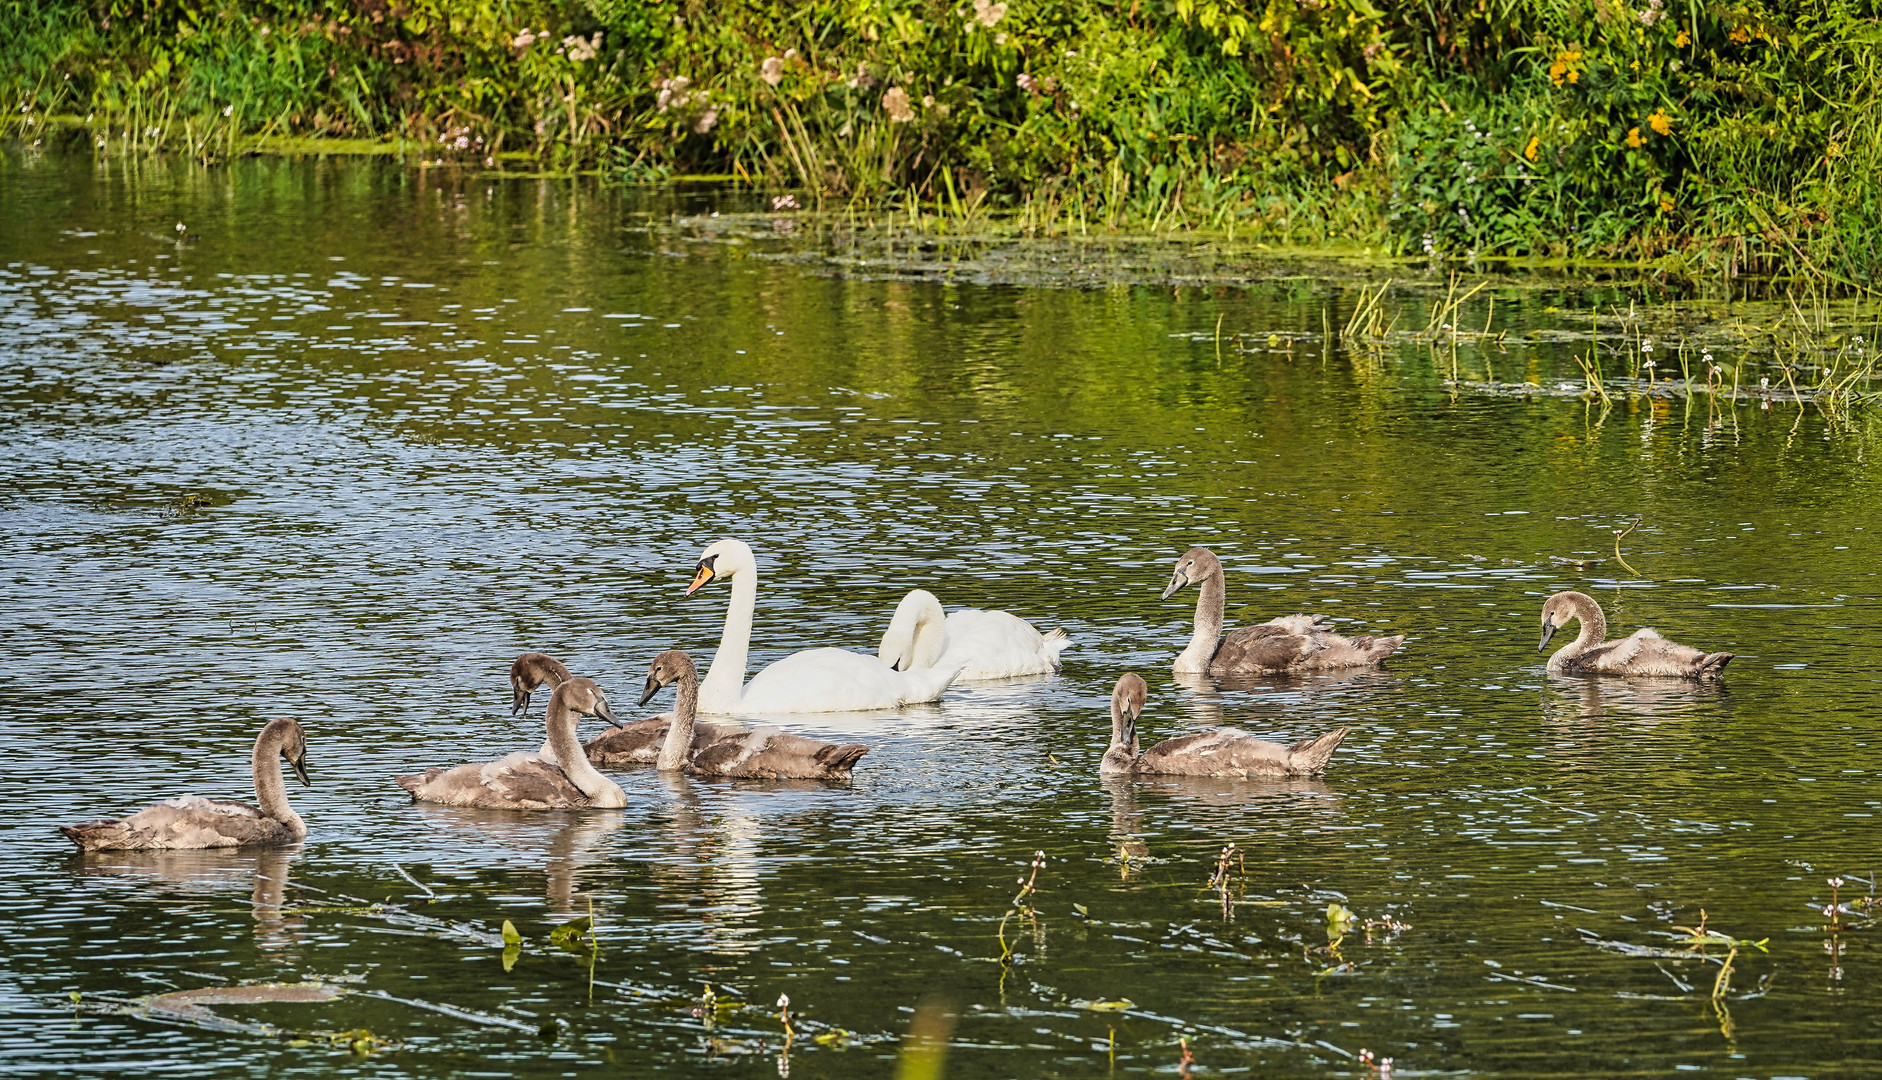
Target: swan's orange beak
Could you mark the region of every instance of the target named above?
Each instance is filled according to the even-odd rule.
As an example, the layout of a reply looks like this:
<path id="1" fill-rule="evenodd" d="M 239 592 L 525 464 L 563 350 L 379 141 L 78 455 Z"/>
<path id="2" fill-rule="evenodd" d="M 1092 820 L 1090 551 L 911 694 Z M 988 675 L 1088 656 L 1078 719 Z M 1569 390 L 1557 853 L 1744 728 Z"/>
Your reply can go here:
<path id="1" fill-rule="evenodd" d="M 686 590 L 685 595 L 691 595 L 714 578 L 714 569 L 709 565 L 702 562 L 698 567 L 695 575 Z"/>

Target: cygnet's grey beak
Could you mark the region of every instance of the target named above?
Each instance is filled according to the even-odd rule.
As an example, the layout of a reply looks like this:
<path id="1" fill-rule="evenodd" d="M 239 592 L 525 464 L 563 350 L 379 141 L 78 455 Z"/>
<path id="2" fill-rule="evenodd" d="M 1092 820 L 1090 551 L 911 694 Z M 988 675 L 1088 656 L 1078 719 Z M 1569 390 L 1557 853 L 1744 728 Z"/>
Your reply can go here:
<path id="1" fill-rule="evenodd" d="M 639 700 L 639 705 L 643 707 L 664 687 L 657 681 L 654 675 L 650 674 L 646 680 L 643 693 Z"/>
<path id="2" fill-rule="evenodd" d="M 1160 599 L 1167 599 L 1188 584 L 1187 578 L 1179 571 L 1173 575 L 1171 583 L 1162 593 Z"/>
<path id="3" fill-rule="evenodd" d="M 604 700 L 595 705 L 594 715 L 613 726 L 620 729 L 625 725 L 614 715 Z"/>
<path id="4" fill-rule="evenodd" d="M 1557 632 L 1557 627 L 1545 618 L 1542 624 L 1542 633 L 1540 642 L 1538 646 L 1538 651 L 1545 649 L 1553 636 Z"/>
<path id="5" fill-rule="evenodd" d="M 311 786 L 311 781 L 306 768 L 305 757 L 304 751 L 302 755 L 299 759 L 290 760 L 290 763 L 298 777 L 305 786 Z"/>

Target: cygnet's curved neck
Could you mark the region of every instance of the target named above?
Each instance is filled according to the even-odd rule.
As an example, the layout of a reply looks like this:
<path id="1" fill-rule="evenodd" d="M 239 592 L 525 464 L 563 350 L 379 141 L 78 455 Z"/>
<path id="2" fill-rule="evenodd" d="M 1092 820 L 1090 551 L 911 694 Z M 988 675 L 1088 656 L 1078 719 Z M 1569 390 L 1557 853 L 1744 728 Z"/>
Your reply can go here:
<path id="1" fill-rule="evenodd" d="M 1219 646 L 1224 621 L 1225 603 L 1225 582 L 1221 568 L 1218 562 L 1199 582 L 1199 594 L 1195 611 L 1194 629 L 1190 643 L 1174 664 L 1177 671 L 1199 672 L 1206 671 Z"/>
<path id="2" fill-rule="evenodd" d="M 730 601 L 720 642 L 704 680 L 698 684 L 697 695 L 700 707 L 711 713 L 735 712 L 741 696 L 748 660 L 749 645 L 755 609 L 755 598 L 758 584 L 756 566 L 739 568 L 732 576 Z"/>
<path id="3" fill-rule="evenodd" d="M 681 769 L 687 760 L 693 739 L 698 705 L 701 694 L 701 684 L 695 670 L 682 671 L 677 687 L 674 719 L 669 725 L 667 736 L 655 765 L 659 771 L 673 771 Z"/>
<path id="4" fill-rule="evenodd" d="M 1591 597 L 1578 593 L 1569 598 L 1573 615 L 1580 623 L 1580 631 L 1575 640 L 1562 648 L 1552 658 L 1552 662 L 1571 660 L 1585 653 L 1605 640 L 1607 626 L 1604 613 L 1597 602 Z"/>
<path id="5" fill-rule="evenodd" d="M 549 746 L 556 762 L 574 785 L 597 806 L 621 807 L 626 805 L 624 792 L 618 785 L 595 770 L 578 740 L 578 714 L 564 703 L 559 689 L 546 708 L 546 722 Z"/>
<path id="6" fill-rule="evenodd" d="M 1138 744 L 1134 722 L 1125 717 L 1121 702 L 1114 698 L 1112 702 L 1112 718 L 1113 724 L 1111 741 L 1101 760 L 1100 772 L 1106 774 L 1125 773 L 1133 771 L 1134 762 L 1138 752 Z"/>
<path id="7" fill-rule="evenodd" d="M 271 726 L 259 737 L 253 752 L 253 775 L 258 807 L 266 816 L 283 823 L 305 835 L 305 823 L 288 803 L 284 778 L 281 766 L 281 752 L 287 737 L 287 730 Z"/>

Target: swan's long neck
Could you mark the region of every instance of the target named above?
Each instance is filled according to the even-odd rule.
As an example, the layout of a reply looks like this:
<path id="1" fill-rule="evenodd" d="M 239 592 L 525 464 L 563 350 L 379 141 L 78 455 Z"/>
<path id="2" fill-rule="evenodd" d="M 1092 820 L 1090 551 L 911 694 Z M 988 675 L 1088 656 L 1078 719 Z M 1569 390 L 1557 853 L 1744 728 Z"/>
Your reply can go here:
<path id="1" fill-rule="evenodd" d="M 620 787 L 594 769 L 577 738 L 577 714 L 563 703 L 558 693 L 550 702 L 546 710 L 546 724 L 548 732 L 548 744 L 554 755 L 554 759 L 575 786 L 596 806 L 621 807 L 626 805 L 624 793 Z"/>
<path id="2" fill-rule="evenodd" d="M 1101 760 L 1100 769 L 1101 774 L 1131 773 L 1138 753 L 1138 744 L 1134 722 L 1127 720 L 1119 702 L 1114 700 L 1112 704 L 1113 729 L 1110 744 Z"/>
<path id="3" fill-rule="evenodd" d="M 910 651 L 914 668 L 931 668 L 937 665 L 946 651 L 949 641 L 945 626 L 946 621 L 945 612 L 937 605 L 927 605 L 918 613 L 914 633 L 914 640 Z"/>
<path id="4" fill-rule="evenodd" d="M 253 775 L 258 806 L 265 815 L 283 823 L 305 835 L 305 823 L 289 805 L 281 763 L 281 752 L 285 739 L 285 732 L 271 729 L 258 740 L 253 752 Z"/>
<path id="5" fill-rule="evenodd" d="M 698 704 L 703 687 L 695 672 L 683 672 L 678 683 L 674 715 L 655 767 L 662 772 L 680 770 L 686 761 L 693 740 Z"/>
<path id="6" fill-rule="evenodd" d="M 735 711 L 741 695 L 747 666 L 749 645 L 755 609 L 757 575 L 755 567 L 741 570 L 732 576 L 732 592 L 720 643 L 703 682 L 699 683 L 697 693 L 700 707 L 715 713 Z"/>
<path id="7" fill-rule="evenodd" d="M 1193 633 L 1190 643 L 1174 664 L 1177 672 L 1205 672 L 1219 646 L 1225 611 L 1225 587 L 1223 574 L 1218 566 L 1200 582 Z"/>
<path id="8" fill-rule="evenodd" d="M 1565 661 L 1581 655 L 1604 641 L 1607 630 L 1605 616 L 1598 603 L 1591 598 L 1579 596 L 1573 599 L 1573 613 L 1580 623 L 1580 631 L 1575 640 L 1562 648 L 1552 657 L 1552 661 Z"/>

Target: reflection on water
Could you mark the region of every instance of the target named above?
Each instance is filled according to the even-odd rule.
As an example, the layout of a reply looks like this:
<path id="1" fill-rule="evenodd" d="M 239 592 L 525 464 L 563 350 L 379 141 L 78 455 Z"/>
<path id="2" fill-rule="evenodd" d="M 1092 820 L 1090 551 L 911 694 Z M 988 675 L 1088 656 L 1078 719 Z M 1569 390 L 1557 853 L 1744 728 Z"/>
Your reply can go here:
<path id="1" fill-rule="evenodd" d="M 1604 409 L 1546 389 L 1574 380 L 1587 307 L 1628 298 L 1499 282 L 1462 314 L 1511 331 L 1485 360 L 1537 392 L 1472 391 L 1422 345 L 1349 356 L 1336 335 L 1354 298 L 1333 282 L 1060 290 L 805 274 L 785 237 L 670 226 L 714 197 L 410 173 L 370 163 L 252 161 L 208 172 L 179 163 L 9 158 L 0 182 L 0 406 L 0 609 L 0 799 L 1 1067 L 20 1072 L 555 1074 L 625 1063 L 776 1075 L 781 993 L 799 1029 L 788 1062 L 796 1077 L 878 1074 L 922 1001 L 957 1008 L 950 1074 L 1069 1077 L 1175 1071 L 1187 1038 L 1195 1072 L 1354 1076 L 1362 1046 L 1412 1071 L 1480 1076 L 1864 1076 L 1877 1048 L 1866 1019 L 1881 1003 L 1865 904 L 1876 813 L 1872 688 L 1882 631 L 1869 535 L 1882 525 L 1875 418 L 1635 395 Z M 620 772 L 624 811 L 528 815 L 413 805 L 393 775 L 536 747 L 542 729 L 509 716 L 509 661 L 540 648 L 626 699 L 665 647 L 710 659 L 724 608 L 681 597 L 699 549 L 727 534 L 753 542 L 764 572 L 752 667 L 805 647 L 873 648 L 893 603 L 914 586 L 1071 633 L 1060 676 L 963 687 L 901 714 L 759 718 L 793 731 L 872 746 L 848 784 L 764 784 Z M 307 727 L 316 785 L 292 794 L 312 833 L 297 851 L 74 858 L 51 824 L 131 811 L 178 792 L 244 798 L 253 730 L 276 715 Z M 1410 635 L 1386 669 L 1232 681 L 1171 677 L 1190 608 L 1156 601 L 1173 557 L 1208 542 L 1229 565 L 1229 623 L 1325 611 L 1344 632 Z M 1227 724 L 1276 740 L 1351 729 L 1322 779 L 1097 778 L 1112 685 L 1128 669 L 1149 680 L 1146 740 Z M 360 1063 L 341 1050 L 71 1011 L 70 992 L 91 998 L 311 977 L 358 986 L 305 1023 L 400 1041 Z M 1721 684 L 1548 676 L 1534 642 L 1541 599 L 1565 587 L 1598 592 L 1615 626 L 1647 625 L 1739 654 Z M 1670 938 L 1705 910 L 1710 927 L 1768 945 L 1737 954 L 1730 1001 L 1710 1002 L 1719 964 Z M 999 923 L 1037 850 L 1045 860 L 1012 964 L 997 964 Z M 597 962 L 547 941 L 594 906 Z M 1232 842 L 1241 899 L 1226 916 L 1209 877 Z M 1643 329 L 1672 340 L 1686 315 L 1641 307 Z M 1331 954 L 1327 907 L 1335 901 L 1359 916 Z M 1625 548 L 1635 579 L 1611 559 L 1615 530 L 1641 517 Z M 509 919 L 526 940 L 506 970 L 499 927 Z M 1833 874 L 1848 926 L 1823 928 Z M 1426 301 L 1408 297 L 1401 324 L 1422 327 Z"/>

